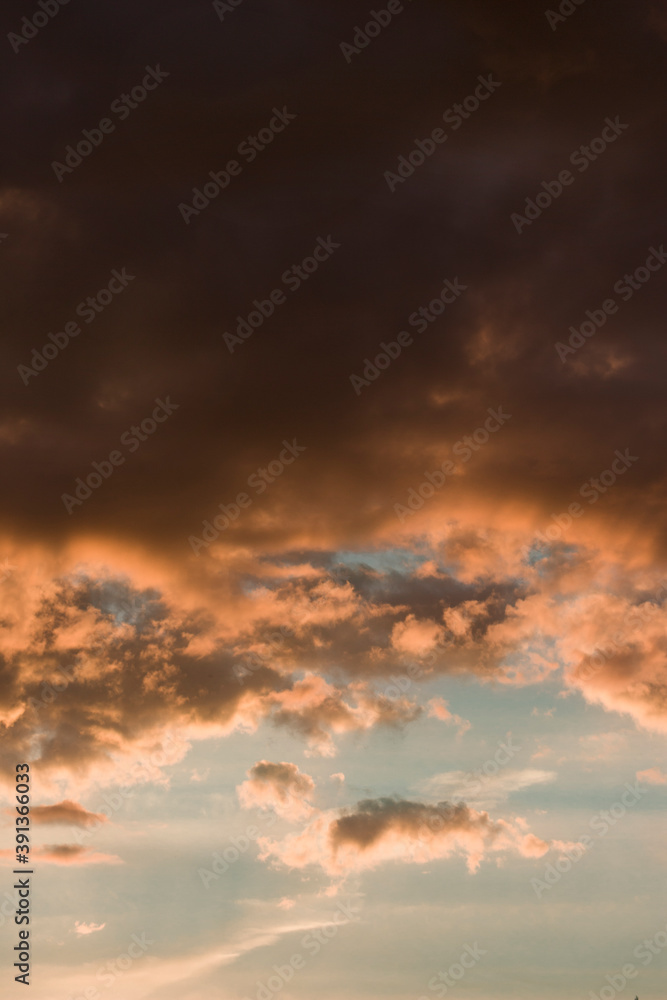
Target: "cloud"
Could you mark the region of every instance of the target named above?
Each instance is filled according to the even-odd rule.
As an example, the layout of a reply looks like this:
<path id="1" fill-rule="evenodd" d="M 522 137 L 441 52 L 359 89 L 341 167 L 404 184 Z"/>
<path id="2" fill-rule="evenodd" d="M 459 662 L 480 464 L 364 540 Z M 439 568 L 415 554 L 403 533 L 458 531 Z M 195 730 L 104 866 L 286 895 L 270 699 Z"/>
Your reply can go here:
<path id="1" fill-rule="evenodd" d="M 16 576 L 5 605 L 5 627 L 0 635 L 0 679 L 4 696 L 0 702 L 0 767 L 11 775 L 15 759 L 39 759 L 44 780 L 72 777 L 78 795 L 93 764 L 98 778 L 110 777 L 173 729 L 194 740 L 241 730 L 252 733 L 264 720 L 292 731 L 307 742 L 312 752 L 333 756 L 336 736 L 384 725 L 400 727 L 418 718 L 422 709 L 405 698 L 393 700 L 375 692 L 367 677 L 348 683 L 329 683 L 316 673 L 299 669 L 314 649 L 329 645 L 342 622 L 318 611 L 324 592 L 294 594 L 294 584 L 278 581 L 273 597 L 264 592 L 241 603 L 232 628 L 202 607 L 188 608 L 181 593 L 169 600 L 153 587 L 140 590 L 105 572 L 94 578 L 83 575 L 40 581 L 25 570 Z M 284 620 L 287 597 L 310 607 L 307 623 L 294 628 L 281 647 L 275 646 L 273 614 Z M 367 611 L 363 620 L 372 621 L 387 612 L 383 602 Z M 179 756 L 183 756 L 190 745 L 183 741 Z M 367 606 L 359 594 L 352 602 Z M 125 782 L 141 780 L 123 775 Z"/>
<path id="2" fill-rule="evenodd" d="M 264 723 L 286 728 L 306 742 L 309 752 L 333 757 L 340 736 L 381 726 L 402 727 L 417 720 L 424 711 L 409 698 L 389 698 L 381 693 L 384 678 L 404 674 L 417 657 L 423 677 L 462 672 L 507 684 L 538 683 L 561 672 L 567 688 L 612 711 L 629 712 L 643 727 L 661 730 L 667 725 L 663 650 L 666 615 L 657 581 L 614 573 L 619 593 L 599 590 L 611 569 L 602 554 L 552 551 L 526 570 L 521 584 L 511 578 L 464 583 L 452 576 L 416 578 L 409 560 L 401 573 L 390 563 L 384 571 L 370 566 L 348 566 L 344 585 L 321 580 L 323 554 L 299 553 L 291 556 L 301 575 L 272 574 L 280 560 L 234 555 L 224 579 L 246 581 L 246 590 L 220 592 L 220 582 L 186 591 L 176 579 L 164 575 L 158 588 L 150 570 L 135 568 L 137 586 L 106 569 L 89 566 L 89 574 L 45 576 L 24 556 L 11 556 L 17 568 L 0 586 L 5 594 L 4 627 L 0 635 L 0 768 L 10 777 L 15 761 L 37 754 L 45 781 L 69 780 L 68 794 L 82 795 L 93 765 L 98 780 L 110 780 L 167 731 L 179 731 L 190 740 L 254 731 Z M 482 551 L 504 553 L 498 565 L 510 558 L 506 537 L 487 529 Z M 445 704 L 433 699 L 427 710 L 449 723 Z M 335 650 L 336 680 L 321 676 L 330 667 Z M 476 536 L 468 538 L 466 551 L 482 544 Z M 326 610 L 327 597 L 337 595 L 333 609 Z"/>
<path id="3" fill-rule="evenodd" d="M 458 726 L 460 736 L 471 728 L 471 723 L 457 715 L 451 713 L 448 708 L 448 704 L 443 698 L 435 697 L 427 703 L 429 708 L 428 715 L 441 721 Z"/>
<path id="4" fill-rule="evenodd" d="M 455 800 L 462 799 L 473 802 L 478 805 L 491 806 L 507 800 L 514 792 L 521 791 L 532 786 L 553 782 L 557 776 L 555 772 L 536 769 L 510 770 L 505 769 L 493 774 L 487 774 L 482 770 L 467 772 L 460 770 L 441 773 L 419 782 L 416 787 L 420 792 L 435 798 L 446 796 Z"/>
<path id="5" fill-rule="evenodd" d="M 98 780 L 113 780 L 122 767 L 169 731 L 179 731 L 190 740 L 256 730 L 263 722 L 285 728 L 306 742 L 309 752 L 333 757 L 340 736 L 381 726 L 402 727 L 417 720 L 424 711 L 408 697 L 390 698 L 381 693 L 385 678 L 403 674 L 417 658 L 423 676 L 466 673 L 505 684 L 539 683 L 561 672 L 567 688 L 612 711 L 629 712 L 642 727 L 660 730 L 667 727 L 667 682 L 663 656 L 666 615 L 657 581 L 614 572 L 618 593 L 599 590 L 611 571 L 602 553 L 579 554 L 573 549 L 567 557 L 555 550 L 525 570 L 524 581 L 505 579 L 463 583 L 452 576 L 418 578 L 408 560 L 403 573 L 389 563 L 385 571 L 369 566 L 349 566 L 347 583 L 323 586 L 321 567 L 313 553 L 292 556 L 302 576 L 271 575 L 276 559 L 234 555 L 225 586 L 237 575 L 247 589 L 222 593 L 218 582 L 189 590 L 167 575 L 157 587 L 150 570 L 141 570 L 150 586 L 137 586 L 105 569 L 89 567 L 89 573 L 44 576 L 25 556 L 12 556 L 17 568 L 0 586 L 5 594 L 4 627 L 0 635 L 0 770 L 11 777 L 15 759 L 39 759 L 44 781 L 70 781 L 68 795 L 82 795 L 93 766 Z M 509 553 L 506 538 L 487 529 L 482 551 Z M 433 699 L 427 710 L 449 723 L 448 706 Z M 335 650 L 335 680 L 321 676 L 330 669 Z M 327 595 L 338 595 L 333 609 L 326 610 Z M 467 550 L 480 544 L 476 536 L 467 539 Z"/>
<path id="6" fill-rule="evenodd" d="M 315 783 L 310 776 L 300 771 L 296 764 L 284 762 L 276 763 L 263 760 L 258 762 L 247 772 L 248 779 L 237 787 L 237 793 L 242 807 L 248 809 L 255 807 L 266 809 L 272 808 L 283 818 L 296 822 L 309 818 L 314 810 L 310 798 L 315 789 Z"/>
<path id="7" fill-rule="evenodd" d="M 167 157 L 158 120 L 122 199 L 138 206 L 129 226 L 138 278 L 97 321 L 109 334 L 70 348 L 23 386 L 13 364 L 31 361 L 23 330 L 46 331 L 100 282 L 99 234 L 111 260 L 126 252 L 128 233 L 118 226 L 120 197 L 92 179 L 85 199 L 64 199 L 29 163 L 46 162 L 75 135 L 87 97 L 86 73 L 74 37 L 57 40 L 58 64 L 72 67 L 69 101 L 43 90 L 9 92 L 2 111 L 10 132 L 26 129 L 25 102 L 39 99 L 58 109 L 59 137 L 42 120 L 26 134 L 32 151 L 0 192 L 11 238 L 2 247 L 8 314 L 26 318 L 4 330 L 12 362 L 0 417 L 0 450 L 9 488 L 0 496 L 3 552 L 13 571 L 1 581 L 3 606 L 0 718 L 5 772 L 37 731 L 44 770 L 81 774 L 171 723 L 221 735 L 275 720 L 328 754 L 336 740 L 323 705 L 283 711 L 278 699 L 306 672 L 336 676 L 334 723 L 360 724 L 360 705 L 347 702 L 346 681 L 388 678 L 407 659 L 433 657 L 432 673 L 468 673 L 509 683 L 538 683 L 556 674 L 589 701 L 655 730 L 667 727 L 667 682 L 659 633 L 622 644 L 595 678 L 585 672 L 613 627 L 618 605 L 644 600 L 664 562 L 666 531 L 660 389 L 652 377 L 665 340 L 651 285 L 569 361 L 561 363 L 553 347 L 592 306 L 590 289 L 613 289 L 614 277 L 644 262 L 646 235 L 635 197 L 650 207 L 662 195 L 652 147 L 643 129 L 630 129 L 601 166 L 606 183 L 574 185 L 554 211 L 518 236 L 508 217 L 593 126 L 585 103 L 574 112 L 562 81 L 593 69 L 613 108 L 637 81 L 603 56 L 632 29 L 634 49 L 648 66 L 665 18 L 609 19 L 604 36 L 583 36 L 566 52 L 551 51 L 543 21 L 521 17 L 521 39 L 512 39 L 499 5 L 483 2 L 456 12 L 471 40 L 447 87 L 462 94 L 484 64 L 507 81 L 526 80 L 554 113 L 508 130 L 496 115 L 460 132 L 447 157 L 448 185 L 436 185 L 428 165 L 400 188 L 405 212 L 388 221 L 383 198 L 365 197 L 336 258 L 270 319 L 274 334 L 229 353 L 208 331 L 221 293 L 205 238 L 194 251 L 200 293 L 193 302 L 190 276 L 180 266 L 163 204 L 201 170 L 199 123 L 217 112 L 209 82 L 225 74 L 211 45 L 186 86 L 172 76 L 174 129 L 186 136 L 176 159 Z M 234 234 L 238 253 L 225 260 L 227 325 L 257 296 L 254 247 L 264 247 L 263 272 L 280 274 L 287 260 L 301 260 L 314 241 L 312 203 L 293 198 L 294 172 L 287 157 L 267 158 L 253 199 L 242 195 L 238 213 L 219 200 L 206 217 Z M 349 175 L 329 169 L 342 141 L 354 134 L 359 164 L 375 164 L 378 145 L 368 116 L 385 136 L 409 135 L 418 122 L 442 118 L 441 94 L 406 86 L 401 107 L 388 113 L 380 85 L 369 106 L 355 100 L 353 77 L 341 82 L 342 118 L 315 74 L 312 99 L 326 111 L 325 142 L 311 143 L 290 132 L 289 147 L 307 174 L 311 196 L 338 217 L 349 199 Z M 354 399 L 348 377 L 439 290 L 445 273 L 470 285 L 445 318 L 447 337 L 425 335 Z M 100 442 L 115 442 L 171 387 L 180 410 L 69 518 L 57 500 L 90 472 Z M 439 39 L 452 36 L 449 6 L 433 4 L 415 24 L 414 69 L 440 71 Z M 253 503 L 197 558 L 186 539 L 243 489 Z M 641 460 L 593 505 L 579 491 L 633 441 L 641 440 Z M 250 476 L 281 453 L 283 436 L 303 434 L 304 456 L 256 493 Z M 463 461 L 455 446 L 477 431 L 504 400 L 508 424 Z M 568 625 L 589 611 L 579 594 L 600 599 L 599 631 L 569 645 Z M 321 342 L 340 345 L 326 371 L 311 372 L 312 319 L 316 301 Z M 240 125 L 232 115 L 214 131 L 213 160 L 236 146 Z M 429 477 L 429 501 L 401 524 L 393 511 Z M 266 112 L 264 88 L 249 93 L 241 86 L 242 118 L 260 121 Z M 525 122 L 520 87 L 500 90 L 507 121 Z M 636 262 L 618 248 L 616 217 L 606 202 L 613 189 Z M 70 268 L 52 288 L 52 262 L 65 241 Z M 164 26 L 166 48 L 183 31 L 183 14 L 174 13 Z M 284 622 L 295 630 L 281 652 L 266 638 Z M 561 531 L 551 519 L 563 512 L 576 501 L 584 512 Z M 252 652 L 263 663 L 240 683 L 234 669 Z M 284 65 L 302 69 L 288 23 Z M 414 226 L 424 233 L 408 262 L 400 252 Z M 74 671 L 67 689 L 70 720 L 58 694 L 62 669 Z M 442 249 L 443 222 L 465 236 Z M 326 580 L 326 568 L 343 563 L 349 580 Z M 441 489 L 439 468 L 449 460 L 456 469 Z M 538 531 L 556 533 L 556 544 L 535 544 Z M 381 77 L 391 83 L 392 40 Z M 399 549 L 408 554 L 402 569 L 388 561 Z M 369 727 L 387 720 L 380 709 L 368 713 Z M 120 166 L 110 146 L 104 153 L 110 171 Z M 233 359 L 235 378 L 219 393 Z M 261 365 L 248 362 L 260 340 Z M 137 239 L 148 223 L 156 240 Z M 648 96 L 647 121 L 660 109 Z M 364 286 L 348 279 L 364 270 Z M 141 346 L 132 333 L 142 323 Z"/>
<path id="8" fill-rule="evenodd" d="M 430 652 L 439 642 L 443 634 L 443 628 L 436 621 L 424 620 L 420 621 L 413 615 L 409 615 L 405 620 L 396 624 L 392 631 L 391 641 L 395 649 L 404 654 L 415 656 L 422 656 Z"/>
<path id="9" fill-rule="evenodd" d="M 89 935 L 101 931 L 107 926 L 106 923 L 98 924 L 91 923 L 87 924 L 83 922 L 75 921 L 75 932 L 80 935 Z"/>
<path id="10" fill-rule="evenodd" d="M 540 857 L 549 850 L 549 845 L 517 825 L 502 819 L 493 822 L 487 812 L 479 812 L 462 803 L 454 805 L 444 801 L 434 805 L 389 798 L 364 800 L 354 809 L 338 814 L 322 813 L 301 832 L 288 835 L 281 841 L 259 839 L 263 859 L 273 858 L 292 868 L 302 868 L 316 864 L 333 876 L 374 868 L 389 861 L 416 863 L 462 854 L 470 871 L 475 871 L 490 852 L 511 851 L 525 857 Z"/>
<path id="11" fill-rule="evenodd" d="M 123 864 L 122 859 L 117 856 L 94 851 L 79 845 L 65 844 L 58 845 L 45 845 L 35 849 L 33 853 L 38 857 L 39 861 L 61 865 L 82 865 L 105 864 L 112 865 Z"/>
<path id="12" fill-rule="evenodd" d="M 636 772 L 636 778 L 642 783 L 653 785 L 667 785 L 667 775 L 657 766 L 645 770 Z"/>
<path id="13" fill-rule="evenodd" d="M 67 800 L 48 806 L 33 806 L 31 812 L 34 824 L 58 824 L 82 827 L 83 828 L 108 821 L 104 814 L 91 813 L 77 803 Z"/>
<path id="14" fill-rule="evenodd" d="M 377 725 L 401 727 L 417 718 L 421 713 L 421 709 L 406 698 L 394 699 L 373 693 L 364 682 L 356 682 L 347 686 L 348 699 L 344 698 L 342 689 L 337 689 L 321 677 L 309 672 L 303 679 L 295 682 L 290 689 L 267 696 L 267 700 L 273 708 L 271 718 L 276 724 L 286 726 L 294 732 L 304 736 L 315 750 L 325 756 L 333 756 L 336 750 L 331 735 L 371 729 Z"/>

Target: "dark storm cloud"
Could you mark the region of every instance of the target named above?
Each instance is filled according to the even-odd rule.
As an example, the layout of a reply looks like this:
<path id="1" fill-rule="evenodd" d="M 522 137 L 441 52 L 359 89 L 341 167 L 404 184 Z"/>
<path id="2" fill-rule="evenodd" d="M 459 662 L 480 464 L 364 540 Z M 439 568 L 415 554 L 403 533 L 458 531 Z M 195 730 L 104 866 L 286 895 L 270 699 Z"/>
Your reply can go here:
<path id="1" fill-rule="evenodd" d="M 488 408 L 503 402 L 516 417 L 492 463 L 476 473 L 475 489 L 548 506 L 566 496 L 618 447 L 641 445 L 642 462 L 623 502 L 630 511 L 638 491 L 659 488 L 659 368 L 664 352 L 659 322 L 660 275 L 633 297 L 577 355 L 577 366 L 560 362 L 553 345 L 610 295 L 615 280 L 642 264 L 651 245 L 660 246 L 664 190 L 658 157 L 662 43 L 650 5 L 584 6 L 554 32 L 534 4 L 407 4 L 404 12 L 347 65 L 339 47 L 364 17 L 357 4 L 264 3 L 243 4 L 221 22 L 209 3 L 67 7 L 15 56 L 8 43 L 3 69 L 5 126 L 14 139 L 3 168 L 5 348 L 1 434 L 7 486 L 2 498 L 2 522 L 27 536 L 56 538 L 87 530 L 157 542 L 177 550 L 217 503 L 232 501 L 255 468 L 271 460 L 283 437 L 301 436 L 309 453 L 238 526 L 238 537 L 279 545 L 310 512 L 353 543 L 378 526 L 387 507 L 423 473 L 424 453 L 446 448 L 476 427 Z M 114 450 L 121 433 L 150 414 L 155 398 L 168 394 L 181 406 L 178 416 L 146 443 L 70 518 L 59 498 Z M 457 276 L 470 290 L 357 399 L 348 381 L 443 285 Z M 276 106 L 298 116 L 201 215 L 185 225 L 176 207 L 235 155 L 240 140 L 267 124 Z M 519 236 L 509 218 L 568 164 L 569 153 L 599 134 L 607 115 L 629 124 L 628 130 Z M 342 247 L 232 355 L 221 336 L 281 283 L 281 275 L 330 234 Z M 441 123 L 443 112 L 473 92 L 479 74 L 492 74 L 502 86 L 392 195 L 382 175 Z M 158 64 L 170 76 L 108 136 L 60 185 L 50 164 L 107 114 L 112 103 Z M 136 280 L 26 386 L 16 371 L 75 315 L 77 304 L 107 285 L 112 269 L 125 267 Z M 26 9 L 13 4 L 4 15 L 5 31 L 13 31 Z"/>
<path id="2" fill-rule="evenodd" d="M 610 661 L 592 680 L 578 673 L 615 608 L 631 609 L 654 590 L 664 534 L 662 264 L 665 198 L 661 164 L 664 18 L 658 5 L 584 4 L 555 28 L 535 4 L 412 2 L 348 61 L 341 49 L 368 15 L 357 4 L 246 0 L 221 21 L 211 3 L 68 4 L 15 53 L 8 42 L 0 71 L 7 146 L 0 179 L 0 270 L 4 302 L 0 450 L 4 474 L 0 527 L 22 571 L 3 570 L 3 724 L 23 753 L 37 724 L 43 753 L 53 767 L 73 768 L 174 720 L 199 727 L 255 726 L 262 717 L 287 726 L 328 754 L 333 734 L 410 721 L 419 709 L 370 689 L 368 682 L 436 650 L 430 668 L 492 676 L 511 667 L 524 681 L 557 669 L 557 657 L 530 644 L 570 627 L 557 591 L 615 584 L 581 649 L 562 648 L 572 681 L 592 701 L 631 712 L 644 724 L 664 726 L 664 681 L 656 632 L 622 684 Z M 30 705 L 63 668 L 67 690 L 34 719 Z M 587 483 L 610 478 L 578 521 L 565 513 Z M 362 556 L 381 548 L 410 550 L 415 561 L 400 568 Z M 286 445 L 297 441 L 304 454 L 254 487 Z M 194 195 L 234 158 L 239 163 L 217 197 Z M 28 9 L 12 2 L 3 12 L 4 34 L 16 31 Z M 254 333 L 230 349 L 224 338 L 253 313 Z M 293 629 L 277 654 L 263 634 L 286 621 Z M 234 672 L 239 656 L 261 657 L 242 686 Z M 490 410 L 510 415 L 486 443 L 484 427 Z M 97 145 L 60 167 L 89 129 Z M 548 525 L 557 545 L 531 549 L 535 531 Z M 239 144 L 270 126 L 273 131 L 250 156 Z M 609 472 L 618 450 L 633 456 L 625 474 Z M 353 698 L 312 670 L 357 684 Z M 617 574 L 625 552 L 637 557 L 637 576 Z M 591 336 L 570 334 L 601 315 Z M 83 655 L 102 665 L 98 675 L 87 675 Z M 210 527 L 224 505 L 229 528 Z M 464 459 L 456 447 L 481 440 Z M 384 341 L 389 355 L 369 369 Z M 161 82 L 133 99 L 133 87 Z M 195 555 L 190 538 L 207 540 Z"/>

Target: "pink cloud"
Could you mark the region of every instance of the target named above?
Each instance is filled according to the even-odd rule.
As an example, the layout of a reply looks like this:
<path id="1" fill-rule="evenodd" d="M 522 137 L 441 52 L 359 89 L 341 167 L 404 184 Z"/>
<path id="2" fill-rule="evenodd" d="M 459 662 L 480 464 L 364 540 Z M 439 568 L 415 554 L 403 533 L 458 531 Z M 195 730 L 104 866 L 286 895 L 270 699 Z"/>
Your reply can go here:
<path id="1" fill-rule="evenodd" d="M 98 924 L 91 923 L 89 924 L 77 921 L 75 924 L 75 932 L 80 935 L 89 935 L 101 931 L 106 927 L 106 923 Z"/>
<path id="2" fill-rule="evenodd" d="M 663 773 L 658 766 L 644 770 L 636 772 L 636 778 L 642 783 L 654 785 L 667 785 L 667 774 Z"/>

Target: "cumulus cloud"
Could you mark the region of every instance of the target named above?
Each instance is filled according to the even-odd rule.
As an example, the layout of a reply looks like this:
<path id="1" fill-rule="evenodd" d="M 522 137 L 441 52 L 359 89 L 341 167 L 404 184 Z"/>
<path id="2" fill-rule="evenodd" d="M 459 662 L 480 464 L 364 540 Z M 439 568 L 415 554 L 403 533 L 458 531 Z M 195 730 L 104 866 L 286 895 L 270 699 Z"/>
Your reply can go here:
<path id="1" fill-rule="evenodd" d="M 345 584 L 321 580 L 322 567 L 311 553 L 310 572 L 303 552 L 291 556 L 301 575 L 272 574 L 278 560 L 234 555 L 223 583 L 187 591 L 172 578 L 142 589 L 106 570 L 45 576 L 23 556 L 12 556 L 17 568 L 0 585 L 5 599 L 0 644 L 0 771 L 10 776 L 16 760 L 37 754 L 45 782 L 72 778 L 67 794 L 83 794 L 86 775 L 94 765 L 99 780 L 111 780 L 118 766 L 173 729 L 193 739 L 257 729 L 263 722 L 286 728 L 306 742 L 309 752 L 333 757 L 339 737 L 379 726 L 401 727 L 418 719 L 422 711 L 411 698 L 389 698 L 382 694 L 382 679 L 403 674 L 416 660 L 423 676 L 465 672 L 506 684 L 538 683 L 559 673 L 567 687 L 609 710 L 628 713 L 641 725 L 658 731 L 667 727 L 664 593 L 655 577 L 612 573 L 603 554 L 537 550 L 539 562 L 525 564 L 523 577 L 463 583 L 450 575 L 415 577 L 411 563 L 404 570 L 348 566 Z M 509 557 L 501 532 L 486 531 L 483 551 Z M 464 727 L 444 703 L 434 700 L 427 707 L 431 715 Z M 617 593 L 610 593 L 609 579 L 618 580 Z M 465 551 L 479 544 L 474 536 Z M 280 634 L 279 622 L 291 622 Z"/>
<path id="2" fill-rule="evenodd" d="M 432 805 L 392 798 L 362 800 L 354 809 L 338 813 L 321 813 L 303 831 L 289 835 L 277 842 L 264 837 L 258 841 L 264 859 L 272 858 L 294 869 L 316 864 L 333 877 L 348 872 L 374 868 L 386 862 L 417 863 L 459 855 L 463 856 L 470 871 L 476 871 L 482 860 L 492 852 L 509 851 L 525 857 L 540 857 L 549 850 L 549 844 L 522 829 L 521 825 L 501 819 L 494 822 L 486 812 L 477 811 L 463 803 L 455 805 L 445 802 Z"/>
<path id="3" fill-rule="evenodd" d="M 405 620 L 396 624 L 392 631 L 392 644 L 396 650 L 405 654 L 418 657 L 426 655 L 438 644 L 443 634 L 443 628 L 437 622 L 428 620 L 419 620 L 413 615 L 409 615 Z"/>
<path id="4" fill-rule="evenodd" d="M 237 793 L 242 807 L 248 809 L 255 807 L 275 810 L 277 814 L 290 821 L 297 822 L 309 818 L 314 810 L 310 798 L 315 789 L 315 783 L 310 776 L 300 771 L 296 764 L 284 762 L 274 763 L 264 760 L 258 762 L 247 772 L 248 779 L 237 787 Z"/>
<path id="5" fill-rule="evenodd" d="M 348 697 L 318 675 L 308 673 L 303 679 L 295 682 L 290 689 L 270 695 L 266 698 L 273 708 L 272 719 L 276 724 L 285 726 L 305 737 L 315 750 L 325 756 L 332 756 L 336 753 L 332 735 L 371 729 L 377 725 L 400 727 L 417 718 L 421 713 L 421 708 L 406 698 L 394 699 L 373 693 L 364 682 L 351 683 L 346 690 Z"/>
<path id="6" fill-rule="evenodd" d="M 0 678 L 3 682 L 0 704 L 0 765 L 10 774 L 16 759 L 33 759 L 37 748 L 44 779 L 76 775 L 79 783 L 94 763 L 98 776 L 113 772 L 113 761 L 121 761 L 159 741 L 163 733 L 179 729 L 193 739 L 228 733 L 236 729 L 254 731 L 264 720 L 287 728 L 305 739 L 313 753 L 335 754 L 334 736 L 382 725 L 401 726 L 417 718 L 421 710 L 407 699 L 392 700 L 375 693 L 367 679 L 347 685 L 330 683 L 311 671 L 295 675 L 292 668 L 313 648 L 312 623 L 293 634 L 285 648 L 260 657 L 239 677 L 238 666 L 271 628 L 263 602 L 258 622 L 250 617 L 225 636 L 221 624 L 204 612 L 172 605 L 154 589 L 138 591 L 114 577 L 85 578 L 35 581 L 19 574 L 5 606 L 4 628 L 0 634 Z M 189 744 L 182 743 L 181 757 Z"/>

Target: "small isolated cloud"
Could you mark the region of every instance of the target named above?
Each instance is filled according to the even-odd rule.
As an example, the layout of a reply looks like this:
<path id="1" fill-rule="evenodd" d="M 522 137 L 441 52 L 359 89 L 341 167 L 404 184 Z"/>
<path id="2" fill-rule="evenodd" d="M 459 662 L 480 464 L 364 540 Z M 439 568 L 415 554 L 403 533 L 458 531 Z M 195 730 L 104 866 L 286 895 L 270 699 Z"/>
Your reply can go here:
<path id="1" fill-rule="evenodd" d="M 106 822 L 107 818 L 104 814 L 97 814 L 89 811 L 77 803 L 69 800 L 65 800 L 59 803 L 48 806 L 35 806 L 31 811 L 33 821 L 37 824 L 61 824 L 81 827 L 85 828 L 96 824 Z"/>
<path id="2" fill-rule="evenodd" d="M 667 785 L 667 774 L 663 773 L 658 766 L 644 770 L 636 772 L 636 777 L 640 783 L 655 785 Z"/>
<path id="3" fill-rule="evenodd" d="M 279 908 L 286 910 L 292 909 L 296 904 L 295 900 L 287 897 L 283 897 L 277 904 Z"/>
<path id="4" fill-rule="evenodd" d="M 49 863 L 65 865 L 118 864 L 123 864 L 122 859 L 117 856 L 96 852 L 89 848 L 74 844 L 62 844 L 60 845 L 45 845 L 34 852 L 40 860 Z"/>
<path id="5" fill-rule="evenodd" d="M 556 772 L 529 768 L 521 770 L 507 770 L 494 774 L 487 774 L 482 770 L 468 772 L 460 770 L 441 773 L 417 783 L 417 789 L 424 794 L 438 799 L 446 796 L 454 800 L 462 799 L 487 806 L 495 805 L 508 799 L 511 794 L 537 784 L 542 784 L 555 780 Z"/>
<path id="6" fill-rule="evenodd" d="M 549 851 L 549 844 L 525 830 L 525 825 L 504 820 L 492 821 L 487 812 L 479 812 L 462 803 L 454 805 L 446 801 L 433 805 L 389 798 L 362 801 L 353 809 L 340 814 L 322 813 L 300 833 L 289 835 L 279 842 L 264 838 L 259 841 L 262 859 L 274 858 L 295 869 L 317 864 L 333 877 L 375 867 L 387 861 L 418 863 L 463 854 L 470 872 L 475 872 L 488 852 L 511 851 L 525 857 L 540 857 Z"/>
<path id="7" fill-rule="evenodd" d="M 106 927 L 106 923 L 98 924 L 91 923 L 89 924 L 77 921 L 75 924 L 75 932 L 80 935 L 87 935 L 98 932 Z"/>
<path id="8" fill-rule="evenodd" d="M 258 807 L 265 809 L 273 808 L 279 816 L 291 821 L 296 822 L 308 819 L 313 813 L 313 806 L 308 800 L 315 788 L 315 783 L 310 776 L 300 771 L 297 765 L 286 762 L 274 763 L 265 760 L 257 762 L 247 773 L 249 778 L 236 788 L 241 805 L 247 809 Z"/>
<path id="9" fill-rule="evenodd" d="M 458 726 L 459 736 L 468 731 L 471 727 L 471 723 L 467 720 L 463 719 L 449 711 L 448 704 L 443 698 L 435 697 L 428 702 L 428 716 Z"/>
<path id="10" fill-rule="evenodd" d="M 343 772 L 339 772 L 333 774 L 330 776 L 331 780 L 341 783 L 345 782 L 345 776 Z"/>

